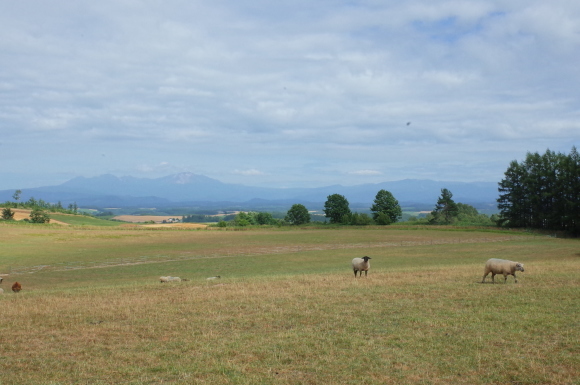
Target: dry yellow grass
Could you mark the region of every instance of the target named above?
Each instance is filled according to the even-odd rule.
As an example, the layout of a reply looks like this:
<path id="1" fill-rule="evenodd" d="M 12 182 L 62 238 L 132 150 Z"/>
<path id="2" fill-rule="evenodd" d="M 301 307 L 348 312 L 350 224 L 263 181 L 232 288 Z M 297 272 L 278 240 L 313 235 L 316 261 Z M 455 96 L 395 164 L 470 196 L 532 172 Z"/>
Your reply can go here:
<path id="1" fill-rule="evenodd" d="M 42 254 L 47 261 L 69 258 L 113 263 L 108 267 L 65 270 L 30 270 L 7 277 L 4 288 L 13 281 L 24 279 L 24 290 L 17 294 L 9 292 L 0 297 L 0 384 L 477 384 L 575 384 L 579 379 L 580 356 L 578 291 L 580 265 L 578 241 L 500 232 L 379 229 L 220 231 L 174 231 L 111 229 L 96 230 L 4 225 L 0 232 L 0 258 L 16 253 L 20 262 L 38 263 L 33 255 Z M 510 256 L 526 264 L 526 272 L 518 275 L 519 284 L 480 284 L 485 258 Z M 354 279 L 349 264 L 352 255 L 371 254 L 372 267 L 368 278 Z M 155 263 L 128 265 L 123 258 L 162 254 Z M 162 273 L 191 277 L 189 282 L 161 284 L 156 279 Z M 218 268 L 226 273 L 220 281 L 205 281 Z"/>
<path id="2" fill-rule="evenodd" d="M 15 214 L 13 219 L 18 221 L 30 218 L 30 216 L 31 210 L 23 209 L 11 209 Z M 56 220 L 51 218 L 50 223 L 54 224 L 58 224 L 68 226 L 68 224 L 64 222 Z"/>
<path id="3" fill-rule="evenodd" d="M 471 266 L 453 268 L 453 280 L 447 268 L 436 268 L 415 272 L 383 272 L 370 275 L 368 279 L 355 279 L 345 274 L 305 275 L 275 279 L 224 280 L 216 285 L 198 281 L 175 284 L 128 285 L 108 288 L 12 294 L 4 298 L 0 339 L 3 350 L 0 362 L 3 384 L 119 384 L 254 384 L 258 383 L 273 384 L 478 384 L 501 383 L 526 384 L 573 384 L 579 373 L 577 367 L 578 337 L 574 291 L 564 288 L 575 280 L 572 274 L 559 274 L 556 282 L 526 279 L 522 285 L 481 285 L 473 282 Z M 562 264 L 563 270 L 576 268 L 574 261 Z"/>
<path id="4" fill-rule="evenodd" d="M 204 224 L 194 223 L 158 223 L 154 224 L 149 224 L 141 225 L 142 227 L 149 228 L 165 228 L 186 229 L 204 229 L 208 227 L 208 226 Z"/>

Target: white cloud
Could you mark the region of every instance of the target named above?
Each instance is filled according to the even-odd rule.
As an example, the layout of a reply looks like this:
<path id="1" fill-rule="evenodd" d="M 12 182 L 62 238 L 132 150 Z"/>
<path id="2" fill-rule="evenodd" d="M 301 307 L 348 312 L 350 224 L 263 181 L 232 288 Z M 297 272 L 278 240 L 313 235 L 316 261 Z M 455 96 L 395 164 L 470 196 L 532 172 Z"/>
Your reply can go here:
<path id="1" fill-rule="evenodd" d="M 255 169 L 239 170 L 238 171 L 237 169 L 232 172 L 235 174 L 246 176 L 258 176 L 263 175 L 265 174 L 261 171 Z"/>
<path id="2" fill-rule="evenodd" d="M 222 2 L 179 1 L 141 4 L 130 1 L 70 2 L 58 0 L 49 3 L 35 2 L 34 8 L 22 2 L 5 3 L 0 14 L 0 129 L 3 143 L 0 161 L 16 168 L 6 183 L 16 185 L 15 174 L 26 180 L 33 168 L 46 175 L 92 175 L 109 172 L 140 172 L 159 176 L 162 172 L 191 171 L 229 181 L 269 185 L 359 183 L 365 177 L 374 182 L 384 178 L 428 177 L 499 180 L 511 160 L 524 157 L 527 151 L 569 151 L 578 141 L 580 70 L 580 5 L 565 0 L 545 1 L 444 1 L 412 0 L 398 3 L 368 0 L 358 2 L 226 0 Z M 35 160 L 21 162 L 21 154 L 9 148 L 25 144 Z M 240 166 L 267 164 L 267 172 Z M 58 156 L 47 153 L 46 147 L 58 148 Z M 142 164 L 140 171 L 130 165 Z M 324 167 L 306 166 L 325 163 Z"/>
<path id="3" fill-rule="evenodd" d="M 358 170 L 354 171 L 351 171 L 347 173 L 353 175 L 368 176 L 372 176 L 383 175 L 383 173 L 379 171 L 373 170 Z"/>

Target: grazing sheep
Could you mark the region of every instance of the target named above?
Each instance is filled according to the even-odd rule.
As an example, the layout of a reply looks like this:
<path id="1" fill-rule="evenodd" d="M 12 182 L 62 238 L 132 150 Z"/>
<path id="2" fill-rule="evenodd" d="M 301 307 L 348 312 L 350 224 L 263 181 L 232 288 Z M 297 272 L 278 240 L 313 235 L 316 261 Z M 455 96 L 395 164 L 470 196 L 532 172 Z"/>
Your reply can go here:
<path id="1" fill-rule="evenodd" d="M 20 292 L 22 289 L 21 284 L 17 282 L 15 282 L 12 286 L 12 291 L 15 292 Z"/>
<path id="2" fill-rule="evenodd" d="M 492 283 L 495 283 L 494 278 L 496 274 L 502 274 L 504 277 L 504 283 L 507 283 L 507 275 L 513 275 L 516 283 L 518 282 L 515 272 L 518 271 L 524 272 L 523 264 L 516 262 L 507 260 L 492 258 L 487 261 L 485 266 L 483 278 L 481 283 L 484 283 L 486 277 L 491 271 L 492 277 Z"/>
<path id="3" fill-rule="evenodd" d="M 362 257 L 364 258 L 354 258 L 352 261 L 352 265 L 355 277 L 356 279 L 357 275 L 357 272 L 360 272 L 360 276 L 362 277 L 362 273 L 364 270 L 366 278 L 368 271 L 370 267 L 370 263 L 369 260 L 373 258 L 366 256 Z"/>
<path id="4" fill-rule="evenodd" d="M 181 280 L 179 277 L 163 276 L 160 277 L 160 281 L 161 283 L 174 282 L 180 282 Z"/>
<path id="5" fill-rule="evenodd" d="M 209 277 L 205 279 L 207 280 L 212 280 L 219 279 L 222 277 L 220 276 L 215 276 L 213 277 Z"/>

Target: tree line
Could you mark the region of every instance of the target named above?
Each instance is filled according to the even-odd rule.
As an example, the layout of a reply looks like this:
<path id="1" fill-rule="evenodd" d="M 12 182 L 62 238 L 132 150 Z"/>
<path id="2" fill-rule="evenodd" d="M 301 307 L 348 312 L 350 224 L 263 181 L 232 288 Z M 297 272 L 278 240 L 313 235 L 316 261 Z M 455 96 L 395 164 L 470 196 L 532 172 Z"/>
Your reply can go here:
<path id="1" fill-rule="evenodd" d="M 486 216 L 470 205 L 455 202 L 450 190 L 443 188 L 433 210 L 423 219 L 411 218 L 410 221 L 431 224 L 466 224 L 495 225 L 516 228 L 526 228 L 563 231 L 576 236 L 580 236 L 580 156 L 574 146 L 568 155 L 547 150 L 544 154 L 528 153 L 523 161 L 512 161 L 505 173 L 505 177 L 498 183 L 499 198 L 497 199 L 499 215 Z M 325 217 L 331 224 L 350 225 L 388 225 L 400 221 L 402 217 L 402 210 L 397 199 L 389 191 L 379 190 L 370 208 L 370 214 L 351 212 L 347 198 L 339 194 L 328 195 L 323 210 Z M 312 222 L 312 216 L 303 204 L 294 204 L 283 217 L 264 212 L 243 212 L 226 216 L 220 218 L 219 226 L 280 225 L 302 225 Z M 79 210 L 75 202 L 66 209 L 60 203 L 54 204 L 32 198 L 25 202 L 20 202 L 21 190 L 17 190 L 13 196 L 15 201 L 2 204 L 1 218 L 5 220 L 13 220 L 14 213 L 11 208 L 24 208 L 33 210 L 29 221 L 41 223 L 50 221 L 47 211 L 77 214 Z M 215 216 L 198 214 L 181 217 L 184 222 L 215 222 Z"/>
<path id="2" fill-rule="evenodd" d="M 331 224 L 352 225 L 362 226 L 367 225 L 388 225 L 398 222 L 402 219 L 402 209 L 398 201 L 391 192 L 383 189 L 378 192 L 370 208 L 370 214 L 351 212 L 347 198 L 339 194 L 328 195 L 323 211 Z M 421 223 L 430 224 L 450 224 L 465 223 L 483 225 L 493 225 L 497 219 L 496 216 L 489 217 L 484 214 L 480 214 L 475 207 L 467 204 L 457 203 L 452 199 L 453 195 L 450 190 L 443 188 L 434 209 Z M 310 215 L 306 207 L 300 204 L 294 204 L 288 213 L 284 221 L 296 225 L 302 225 L 310 222 Z M 418 218 L 411 218 L 410 222 L 417 222 Z"/>
<path id="3" fill-rule="evenodd" d="M 50 217 L 48 212 L 57 212 L 71 214 L 78 214 L 78 207 L 76 203 L 69 204 L 68 209 L 63 207 L 60 201 L 56 204 L 52 204 L 41 199 L 36 200 L 33 196 L 26 201 L 21 202 L 20 199 L 22 191 L 17 189 L 13 195 L 14 202 L 8 201 L 0 205 L 3 207 L 0 214 L 0 218 L 4 220 L 13 220 L 15 213 L 11 208 L 19 208 L 31 210 L 30 217 L 24 220 L 34 223 L 50 223 Z"/>
<path id="4" fill-rule="evenodd" d="M 500 212 L 499 224 L 504 226 L 520 228 L 528 228 L 563 231 L 575 236 L 580 235 L 580 156 L 574 146 L 569 154 L 558 153 L 548 150 L 543 154 L 528 152 L 523 162 L 512 161 L 499 185 L 498 190 L 500 194 L 497 201 Z"/>
<path id="5" fill-rule="evenodd" d="M 568 155 L 547 150 L 544 154 L 528 153 L 523 162 L 512 161 L 505 173 L 505 177 L 498 183 L 499 198 L 497 199 L 499 214 L 488 216 L 480 213 L 471 205 L 454 202 L 452 192 L 445 188 L 441 189 L 441 195 L 436 202 L 434 210 L 419 222 L 429 224 L 455 224 L 494 225 L 513 228 L 525 228 L 563 231 L 574 236 L 580 236 L 580 155 L 575 146 Z M 324 214 L 331 224 L 354 225 L 387 225 L 401 221 L 402 211 L 397 199 L 389 191 L 379 190 L 370 209 L 371 214 L 351 212 L 348 200 L 340 194 L 333 194 L 328 196 L 324 206 Z M 311 217 L 306 207 L 295 203 L 287 213 L 284 222 L 296 225 L 310 223 Z M 418 221 L 415 217 L 409 221 Z"/>

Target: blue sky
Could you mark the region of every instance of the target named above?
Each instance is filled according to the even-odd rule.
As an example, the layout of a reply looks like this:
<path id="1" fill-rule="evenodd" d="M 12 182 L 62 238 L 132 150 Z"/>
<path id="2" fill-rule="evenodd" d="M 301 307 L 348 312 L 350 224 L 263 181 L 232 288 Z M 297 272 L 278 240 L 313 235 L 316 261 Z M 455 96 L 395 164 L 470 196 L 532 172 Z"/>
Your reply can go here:
<path id="1" fill-rule="evenodd" d="M 528 151 L 542 153 L 547 149 L 568 153 L 580 141 L 580 1 L 494 1 L 368 0 L 354 1 L 176 0 L 154 1 L 117 0 L 87 1 L 34 1 L 0 2 L 0 189 L 18 189 L 59 184 L 77 176 L 109 174 L 153 178 L 181 172 L 201 174 L 230 183 L 277 187 L 315 187 L 337 184 L 350 185 L 409 179 L 429 179 L 445 181 L 500 181 L 511 160 L 523 160 Z"/>

